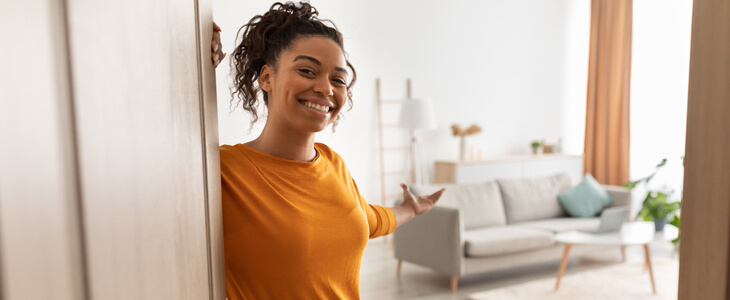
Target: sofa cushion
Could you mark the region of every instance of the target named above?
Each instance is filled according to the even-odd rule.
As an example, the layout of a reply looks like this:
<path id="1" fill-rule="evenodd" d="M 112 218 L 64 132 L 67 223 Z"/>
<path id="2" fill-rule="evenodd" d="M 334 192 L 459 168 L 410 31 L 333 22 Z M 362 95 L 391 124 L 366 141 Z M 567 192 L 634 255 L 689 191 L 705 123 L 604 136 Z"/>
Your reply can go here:
<path id="1" fill-rule="evenodd" d="M 608 192 L 593 178 L 591 174 L 586 174 L 583 180 L 576 187 L 566 190 L 558 195 L 559 202 L 569 215 L 574 217 L 585 218 L 594 217 L 606 207 L 611 204 L 612 200 Z"/>
<path id="2" fill-rule="evenodd" d="M 497 227 L 493 227 L 468 230 L 464 232 L 465 248 L 465 255 L 468 257 L 477 257 L 492 256 L 532 250 L 549 247 L 554 244 L 553 238 L 553 234 L 542 230 L 536 230 L 528 228 L 515 226 L 501 226 Z"/>
<path id="3" fill-rule="evenodd" d="M 502 200 L 498 185 L 494 182 L 484 182 L 486 183 L 457 185 L 425 186 L 415 186 L 411 187 L 411 191 L 415 194 L 420 195 L 424 195 L 432 193 L 443 187 L 445 190 L 436 205 L 441 206 L 459 209 L 464 225 L 464 229 L 468 229 L 502 225 L 506 225 L 506 219 Z"/>
<path id="4" fill-rule="evenodd" d="M 515 226 L 536 229 L 543 230 L 554 233 L 560 233 L 574 230 L 595 229 L 599 227 L 600 223 L 600 218 L 552 218 L 554 219 L 549 219 L 516 223 L 509 226 Z"/>
<path id="5" fill-rule="evenodd" d="M 571 177 L 567 174 L 558 174 L 553 176 L 529 179 L 505 180 L 497 180 L 499 185 L 504 203 L 506 218 L 508 224 L 527 221 L 551 218 L 562 217 L 566 215 L 557 198 L 557 194 L 571 187 Z"/>

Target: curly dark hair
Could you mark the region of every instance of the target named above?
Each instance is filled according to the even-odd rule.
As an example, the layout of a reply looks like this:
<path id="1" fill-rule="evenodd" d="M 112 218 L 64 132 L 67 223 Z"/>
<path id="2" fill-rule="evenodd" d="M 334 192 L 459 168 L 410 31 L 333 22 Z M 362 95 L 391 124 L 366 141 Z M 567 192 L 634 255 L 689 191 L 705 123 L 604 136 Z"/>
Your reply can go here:
<path id="1" fill-rule="evenodd" d="M 282 52 L 290 48 L 295 39 L 302 37 L 321 36 L 331 39 L 344 51 L 342 35 L 331 20 L 322 20 L 318 18 L 319 12 L 308 3 L 276 2 L 265 14 L 255 16 L 246 24 L 240 28 L 237 34 L 237 41 L 243 30 L 241 42 L 231 54 L 232 58 L 230 62 L 233 81 L 231 88 L 231 107 L 236 108 L 240 102 L 244 110 L 252 114 L 251 127 L 258 120 L 257 105 L 259 91 L 263 94 L 264 103 L 268 108 L 268 93 L 258 86 L 258 80 L 263 65 L 270 65 L 275 71 L 278 66 L 278 60 Z M 352 72 L 352 79 L 347 86 L 348 110 L 352 108 L 352 94 L 351 90 L 357 78 L 355 70 L 345 55 L 347 65 Z M 333 130 L 340 118 L 339 114 L 333 123 Z M 331 26 L 325 25 L 327 21 Z"/>

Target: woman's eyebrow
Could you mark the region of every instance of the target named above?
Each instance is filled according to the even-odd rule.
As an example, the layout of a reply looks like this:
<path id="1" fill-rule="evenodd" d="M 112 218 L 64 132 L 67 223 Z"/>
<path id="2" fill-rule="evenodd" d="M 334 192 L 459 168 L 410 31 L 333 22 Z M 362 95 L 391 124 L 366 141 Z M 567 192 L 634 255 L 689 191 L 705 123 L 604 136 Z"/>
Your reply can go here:
<path id="1" fill-rule="evenodd" d="M 293 62 L 295 62 L 298 60 L 303 59 L 309 60 L 318 65 L 318 66 L 322 66 L 322 63 L 318 60 L 313 57 L 304 55 L 300 55 L 294 58 Z"/>
<path id="2" fill-rule="evenodd" d="M 335 70 L 341 72 L 346 73 L 344 74 L 349 75 L 346 69 L 345 69 L 341 67 L 335 67 Z"/>
<path id="3" fill-rule="evenodd" d="M 299 55 L 294 58 L 293 62 L 295 62 L 298 60 L 303 59 L 308 60 L 318 65 L 318 66 L 322 66 L 322 64 L 320 61 L 313 57 L 305 55 Z M 341 67 L 335 67 L 335 70 L 343 73 L 348 74 L 347 70 Z"/>

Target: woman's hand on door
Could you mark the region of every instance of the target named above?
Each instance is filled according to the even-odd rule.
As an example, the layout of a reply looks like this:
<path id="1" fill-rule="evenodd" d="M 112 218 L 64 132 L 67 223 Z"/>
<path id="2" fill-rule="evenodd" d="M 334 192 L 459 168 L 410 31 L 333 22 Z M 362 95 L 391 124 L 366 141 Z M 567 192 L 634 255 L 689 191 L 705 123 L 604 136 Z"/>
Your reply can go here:
<path id="1" fill-rule="evenodd" d="M 220 36 L 221 28 L 213 21 L 213 33 L 211 45 L 212 55 L 212 61 L 215 68 L 225 57 L 227 54 L 222 52 L 222 45 Z"/>

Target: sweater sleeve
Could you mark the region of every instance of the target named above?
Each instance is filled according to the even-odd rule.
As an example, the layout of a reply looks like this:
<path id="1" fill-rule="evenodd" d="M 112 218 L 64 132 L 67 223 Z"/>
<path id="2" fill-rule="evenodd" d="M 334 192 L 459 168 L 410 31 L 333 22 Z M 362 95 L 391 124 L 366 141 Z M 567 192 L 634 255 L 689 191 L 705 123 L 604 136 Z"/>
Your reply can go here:
<path id="1" fill-rule="evenodd" d="M 395 216 L 391 208 L 386 207 L 377 205 L 371 205 L 369 203 L 367 209 L 366 207 L 366 212 L 370 229 L 370 234 L 369 238 L 374 238 L 390 234 L 395 231 L 396 225 L 396 221 Z"/>
<path id="2" fill-rule="evenodd" d="M 396 223 L 395 215 L 391 208 L 378 205 L 369 204 L 360 193 L 353 178 L 351 180 L 361 206 L 362 207 L 366 215 L 369 228 L 369 238 L 371 239 L 390 234 L 395 230 L 397 224 Z"/>
<path id="3" fill-rule="evenodd" d="M 390 234 L 395 231 L 396 225 L 395 215 L 390 208 L 378 205 L 372 205 L 367 202 L 361 194 L 355 181 L 352 177 L 343 159 L 335 152 L 323 144 L 316 144 L 319 150 L 331 158 L 334 167 L 337 171 L 343 177 L 345 184 L 349 183 L 349 186 L 357 200 L 366 217 L 368 225 L 370 239 Z"/>

